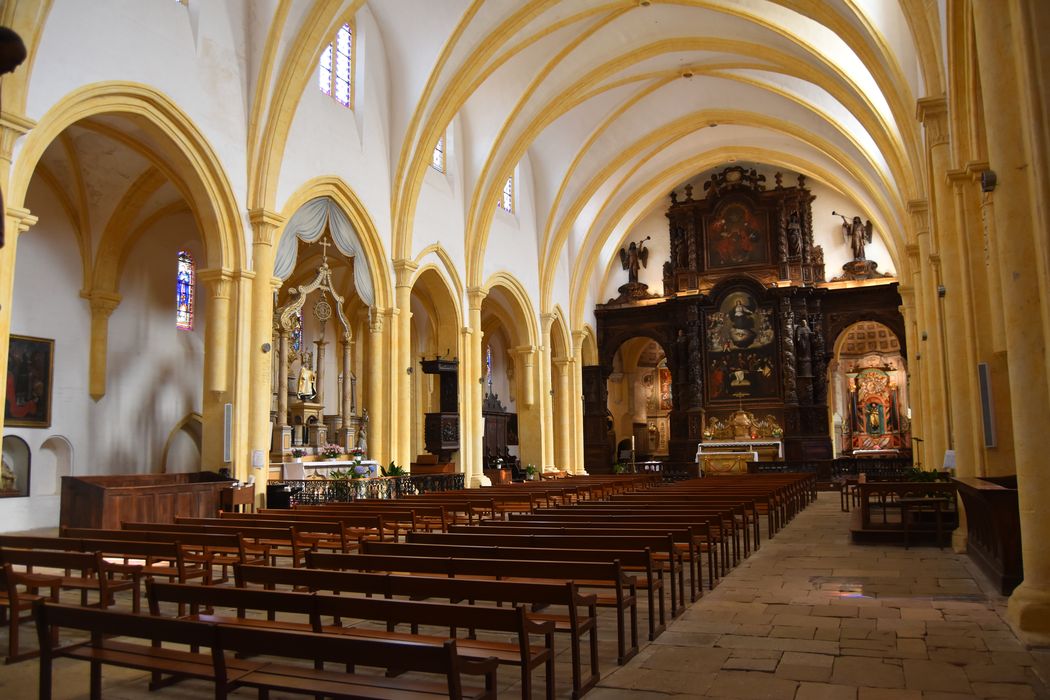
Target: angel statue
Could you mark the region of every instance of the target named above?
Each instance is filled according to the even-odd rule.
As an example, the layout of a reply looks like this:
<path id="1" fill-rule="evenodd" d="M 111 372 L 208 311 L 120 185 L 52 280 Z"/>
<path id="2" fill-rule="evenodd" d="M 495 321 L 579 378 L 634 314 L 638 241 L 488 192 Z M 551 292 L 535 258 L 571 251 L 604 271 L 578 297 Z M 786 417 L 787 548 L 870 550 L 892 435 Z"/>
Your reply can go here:
<path id="1" fill-rule="evenodd" d="M 623 269 L 628 270 L 628 284 L 638 284 L 638 272 L 640 268 L 646 267 L 649 250 L 644 245 L 645 241 L 651 240 L 651 236 L 649 236 L 637 243 L 632 241 L 626 249 L 620 248 L 619 255 Z"/>
<path id="2" fill-rule="evenodd" d="M 843 236 L 850 243 L 854 260 L 865 260 L 864 250 L 865 244 L 872 242 L 872 223 L 870 220 L 862 224 L 860 216 L 854 216 L 851 222 L 843 215 L 833 211 L 832 214 L 842 217 L 843 222 Z"/>

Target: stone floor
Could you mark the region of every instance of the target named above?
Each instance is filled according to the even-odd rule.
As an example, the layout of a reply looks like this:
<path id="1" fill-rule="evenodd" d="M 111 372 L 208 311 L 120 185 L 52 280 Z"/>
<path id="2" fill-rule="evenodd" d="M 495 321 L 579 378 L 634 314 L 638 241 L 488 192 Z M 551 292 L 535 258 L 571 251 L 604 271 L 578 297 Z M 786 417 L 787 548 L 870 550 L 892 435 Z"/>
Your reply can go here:
<path id="1" fill-rule="evenodd" d="M 928 547 L 855 546 L 849 543 L 849 515 L 840 512 L 838 494 L 823 495 L 698 601 L 623 668 L 615 666 L 615 637 L 604 633 L 615 629 L 614 612 L 602 609 L 599 618 L 602 681 L 586 700 L 639 699 L 668 697 L 781 698 L 792 700 L 819 698 L 934 700 L 966 697 L 1050 699 L 1050 650 L 1025 650 L 1004 622 L 1005 599 L 995 594 L 966 557 Z M 106 700 L 185 700 L 212 697 L 211 684 L 191 680 L 154 693 L 147 692 L 144 673 L 106 667 L 103 694 Z M 15 700 L 37 697 L 36 661 L 0 666 L 0 699 Z M 61 659 L 56 665 L 55 700 L 87 699 L 88 665 Z M 568 697 L 568 648 L 559 634 L 557 666 L 559 698 Z M 520 687 L 513 671 L 500 671 L 500 698 L 520 698 Z M 26 645 L 32 645 L 34 631 L 26 624 L 23 632 Z M 542 673 L 536 672 L 534 697 L 541 696 Z M 242 689 L 234 697 L 255 697 L 255 693 Z M 6 648 L 6 625 L 0 632 L 0 643 Z M 643 604 L 639 628 L 647 630 Z"/>
<path id="2" fill-rule="evenodd" d="M 848 699 L 1050 698 L 1050 650 L 1027 650 L 1016 638 L 1004 620 L 1006 602 L 974 568 L 967 557 L 931 547 L 852 545 L 849 540 L 849 515 L 841 512 L 837 494 L 826 493 L 743 563 L 627 665 L 608 674 L 588 699 L 679 697 L 778 698 L 789 700 Z"/>

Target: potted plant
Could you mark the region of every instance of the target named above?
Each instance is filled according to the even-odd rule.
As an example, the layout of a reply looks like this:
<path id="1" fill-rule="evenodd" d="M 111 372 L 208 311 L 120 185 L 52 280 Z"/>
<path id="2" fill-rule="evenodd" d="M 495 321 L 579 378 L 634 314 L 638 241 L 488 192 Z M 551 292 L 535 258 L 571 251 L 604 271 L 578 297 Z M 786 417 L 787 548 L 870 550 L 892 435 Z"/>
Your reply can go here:
<path id="1" fill-rule="evenodd" d="M 298 448 L 291 449 L 292 462 L 302 462 L 305 454 L 305 450 Z"/>
<path id="2" fill-rule="evenodd" d="M 527 464 L 524 470 L 527 480 L 537 480 L 539 472 L 538 468 L 533 464 L 529 463 L 531 464 Z"/>
<path id="3" fill-rule="evenodd" d="M 628 465 L 622 461 L 614 464 L 613 467 L 613 474 L 624 474 L 628 472 Z"/>
<path id="4" fill-rule="evenodd" d="M 408 474 L 404 468 L 393 461 L 391 461 L 387 468 L 381 468 L 381 472 L 383 476 L 392 477 L 399 477 L 408 476 Z"/>
<path id="5" fill-rule="evenodd" d="M 331 460 L 339 458 L 343 454 L 343 450 L 338 444 L 328 443 L 321 447 L 320 452 L 321 456 L 327 459 Z"/>

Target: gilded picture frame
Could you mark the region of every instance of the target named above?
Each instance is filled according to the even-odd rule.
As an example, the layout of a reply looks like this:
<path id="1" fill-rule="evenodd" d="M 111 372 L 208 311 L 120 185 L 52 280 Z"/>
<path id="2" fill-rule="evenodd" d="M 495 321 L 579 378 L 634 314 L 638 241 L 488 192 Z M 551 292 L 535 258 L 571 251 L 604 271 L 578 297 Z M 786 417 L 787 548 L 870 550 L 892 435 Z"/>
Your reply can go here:
<path id="1" fill-rule="evenodd" d="M 54 351 L 54 340 L 11 334 L 10 339 L 5 391 L 4 425 L 13 427 L 46 428 L 51 427 Z"/>

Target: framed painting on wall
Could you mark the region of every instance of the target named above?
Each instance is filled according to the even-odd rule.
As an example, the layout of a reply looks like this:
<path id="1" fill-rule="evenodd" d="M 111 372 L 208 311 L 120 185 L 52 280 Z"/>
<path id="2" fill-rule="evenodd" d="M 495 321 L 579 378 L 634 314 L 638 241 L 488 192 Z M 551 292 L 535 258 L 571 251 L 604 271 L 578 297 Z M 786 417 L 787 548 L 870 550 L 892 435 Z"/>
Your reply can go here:
<path id="1" fill-rule="evenodd" d="M 52 387 L 54 343 L 53 339 L 44 339 L 11 334 L 10 338 L 6 385 L 4 425 L 16 427 L 47 428 L 51 426 Z"/>

